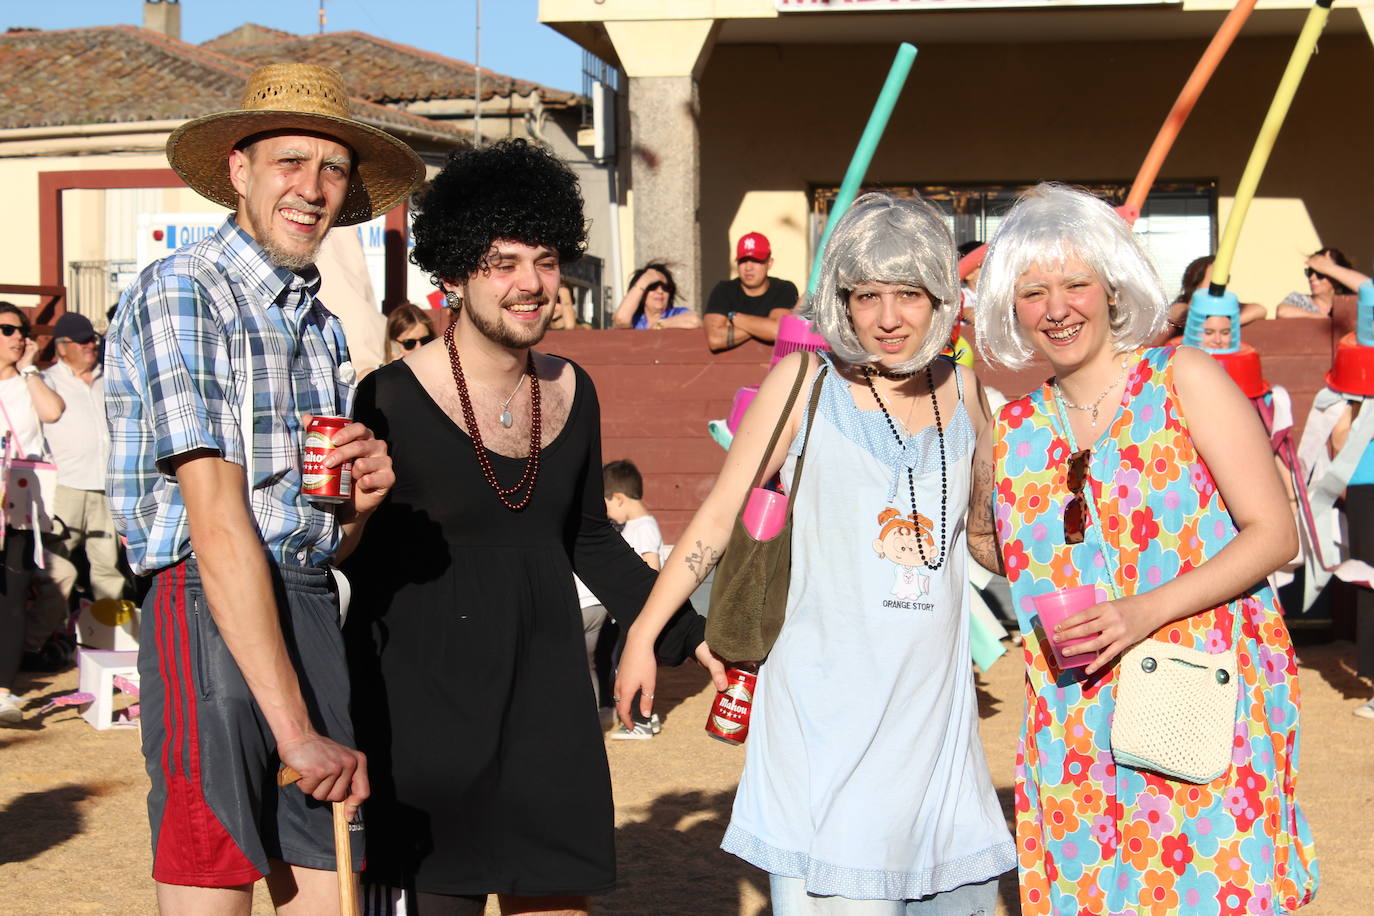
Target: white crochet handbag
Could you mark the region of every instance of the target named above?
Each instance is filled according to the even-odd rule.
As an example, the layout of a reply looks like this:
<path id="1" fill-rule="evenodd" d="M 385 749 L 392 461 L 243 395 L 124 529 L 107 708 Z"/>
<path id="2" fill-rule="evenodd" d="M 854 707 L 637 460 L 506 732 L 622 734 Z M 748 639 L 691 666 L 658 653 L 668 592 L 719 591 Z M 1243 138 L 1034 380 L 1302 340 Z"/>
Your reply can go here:
<path id="1" fill-rule="evenodd" d="M 1239 680 L 1236 648 L 1241 612 L 1238 601 L 1233 609 L 1236 621 L 1231 648 L 1221 653 L 1209 653 L 1151 638 L 1134 646 L 1119 661 L 1110 745 L 1115 762 L 1131 768 L 1150 770 L 1181 781 L 1206 784 L 1226 773 L 1230 768 L 1239 694 Z"/>
<path id="2" fill-rule="evenodd" d="M 1225 774 L 1230 768 L 1240 689 L 1237 648 L 1241 632 L 1241 602 L 1234 601 L 1231 646 L 1224 652 L 1210 653 L 1152 638 L 1143 641 L 1125 652 L 1118 664 L 1114 711 L 1110 735 L 1111 751 L 1116 764 L 1139 770 L 1149 770 L 1180 781 L 1205 784 Z M 1119 599 L 1110 549 L 1103 543 L 1098 545 L 1107 568 L 1107 585 L 1114 601 Z M 1084 492 L 1093 538 L 1101 535 L 1090 486 Z M 1056 408 L 1072 453 L 1078 451 L 1072 429 L 1056 396 Z"/>

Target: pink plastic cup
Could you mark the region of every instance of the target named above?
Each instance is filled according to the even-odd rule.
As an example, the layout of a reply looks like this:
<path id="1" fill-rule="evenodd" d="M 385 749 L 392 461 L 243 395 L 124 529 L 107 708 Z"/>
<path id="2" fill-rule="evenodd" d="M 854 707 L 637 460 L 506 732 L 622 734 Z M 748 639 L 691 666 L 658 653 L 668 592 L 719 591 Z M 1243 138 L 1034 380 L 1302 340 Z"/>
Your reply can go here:
<path id="1" fill-rule="evenodd" d="M 1057 665 L 1061 670 L 1086 666 L 1098 657 L 1097 651 L 1067 656 L 1062 655 L 1062 649 L 1093 639 L 1092 635 L 1066 641 L 1062 646 L 1054 640 L 1053 632 L 1056 625 L 1074 614 L 1107 600 L 1108 596 L 1104 589 L 1090 584 L 1064 589 L 1046 594 L 1033 596 L 1032 601 Z"/>
<path id="2" fill-rule="evenodd" d="M 752 488 L 743 513 L 743 522 L 747 531 L 755 540 L 764 541 L 771 539 L 782 531 L 786 518 L 788 499 L 784 494 L 764 488 Z"/>
<path id="3" fill-rule="evenodd" d="M 733 398 L 731 409 L 726 422 L 727 428 L 732 435 L 736 433 L 739 425 L 748 407 L 758 392 L 758 386 L 744 386 L 737 390 Z"/>

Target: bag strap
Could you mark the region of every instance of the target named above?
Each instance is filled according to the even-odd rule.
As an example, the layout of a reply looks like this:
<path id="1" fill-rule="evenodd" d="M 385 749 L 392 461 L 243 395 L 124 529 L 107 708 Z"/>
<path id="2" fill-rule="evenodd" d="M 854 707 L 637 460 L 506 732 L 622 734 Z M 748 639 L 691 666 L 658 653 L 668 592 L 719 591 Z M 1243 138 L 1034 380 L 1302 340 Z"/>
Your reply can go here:
<path id="1" fill-rule="evenodd" d="M 11 458 L 19 460 L 28 460 L 18 443 L 19 439 L 16 429 L 2 400 L 0 400 L 0 414 L 2 412 L 10 434 L 6 437 L 5 455 L 7 460 Z M 47 463 L 55 463 L 49 446 L 44 435 L 43 440 L 43 450 L 40 456 L 40 460 Z"/>
<path id="2" fill-rule="evenodd" d="M 798 492 L 802 476 L 811 427 L 818 409 L 823 382 L 828 367 L 823 363 L 816 376 L 808 404 L 807 420 L 803 434 L 802 447 L 796 462 L 790 491 L 794 493 Z M 789 498 L 786 511 L 789 523 L 792 515 L 793 500 Z"/>
<path id="3" fill-rule="evenodd" d="M 11 455 L 11 450 L 18 451 L 17 441 L 18 437 L 17 432 L 2 399 L 0 399 L 0 413 L 3 413 L 8 430 L 8 434 L 5 438 L 5 456 L 7 460 Z"/>
<path id="4" fill-rule="evenodd" d="M 769 458 L 773 452 L 794 406 L 797 397 L 805 380 L 810 364 L 809 358 L 805 357 L 800 361 L 798 373 L 788 397 L 785 406 L 780 415 L 767 447 L 761 457 L 753 479 L 753 488 L 762 486 L 762 478 Z"/>
<path id="5" fill-rule="evenodd" d="M 1107 585 L 1113 600 L 1119 600 L 1121 596 L 1116 585 L 1116 569 L 1113 562 L 1114 553 L 1102 539 L 1102 531 L 1095 503 L 1095 495 L 1090 481 L 1085 481 L 1083 503 L 1088 513 L 1089 521 L 1088 528 L 1103 559 L 1108 578 Z M 1057 386 L 1053 386 L 1055 414 L 1059 422 L 1063 427 L 1071 455 L 1079 451 L 1075 435 L 1067 417 L 1062 398 Z M 1233 611 L 1232 650 L 1236 649 L 1240 636 L 1242 616 L 1238 607 Z"/>

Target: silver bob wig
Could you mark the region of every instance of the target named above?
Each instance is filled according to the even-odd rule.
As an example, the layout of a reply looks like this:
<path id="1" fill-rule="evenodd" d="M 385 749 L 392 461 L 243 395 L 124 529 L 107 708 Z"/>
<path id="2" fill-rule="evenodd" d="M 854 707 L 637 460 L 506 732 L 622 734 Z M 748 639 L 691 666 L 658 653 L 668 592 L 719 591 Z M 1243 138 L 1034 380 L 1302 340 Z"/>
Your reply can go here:
<path id="1" fill-rule="evenodd" d="M 918 371 L 930 363 L 947 343 L 959 310 L 959 287 L 954 239 L 940 211 L 924 200 L 900 198 L 881 193 L 869 193 L 858 197 L 837 223 L 824 253 L 818 288 L 805 309 L 816 332 L 823 336 L 837 359 L 852 365 L 877 365 L 881 359 L 862 347 L 849 316 L 848 296 L 855 287 L 868 281 L 917 286 L 927 291 L 933 303 L 931 324 L 920 350 L 907 362 L 887 368 L 900 373 Z"/>
<path id="2" fill-rule="evenodd" d="M 1055 183 L 1041 183 L 1018 199 L 991 240 L 979 279 L 975 309 L 976 340 L 983 357 L 1015 369 L 1026 366 L 1035 354 L 1022 331 L 1016 317 L 1016 289 L 1020 276 L 1034 264 L 1054 270 L 1070 259 L 1078 259 L 1102 280 L 1111 302 L 1110 323 L 1114 351 L 1125 352 L 1147 343 L 1163 330 L 1169 303 L 1157 273 L 1127 223 L 1104 202 L 1089 194 Z"/>

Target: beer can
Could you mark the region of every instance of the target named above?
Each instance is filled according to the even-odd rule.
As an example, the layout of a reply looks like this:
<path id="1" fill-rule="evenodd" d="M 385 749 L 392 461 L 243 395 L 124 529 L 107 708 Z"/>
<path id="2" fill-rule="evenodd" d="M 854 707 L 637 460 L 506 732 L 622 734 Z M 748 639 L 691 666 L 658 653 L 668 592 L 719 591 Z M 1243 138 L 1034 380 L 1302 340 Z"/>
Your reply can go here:
<path id="1" fill-rule="evenodd" d="M 757 673 L 740 668 L 731 668 L 727 670 L 728 685 L 726 690 L 717 694 L 705 727 L 706 732 L 712 737 L 724 742 L 736 745 L 742 744 L 747 737 L 754 693 L 757 681 Z"/>
<path id="2" fill-rule="evenodd" d="M 303 459 L 302 492 L 311 502 L 338 504 L 348 501 L 352 492 L 351 461 L 330 469 L 322 463 L 336 447 L 333 442 L 332 436 L 351 422 L 348 418 L 323 416 L 317 416 L 312 418 L 307 430 Z"/>

